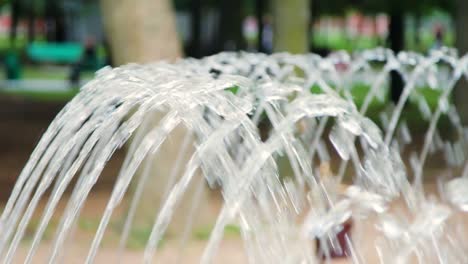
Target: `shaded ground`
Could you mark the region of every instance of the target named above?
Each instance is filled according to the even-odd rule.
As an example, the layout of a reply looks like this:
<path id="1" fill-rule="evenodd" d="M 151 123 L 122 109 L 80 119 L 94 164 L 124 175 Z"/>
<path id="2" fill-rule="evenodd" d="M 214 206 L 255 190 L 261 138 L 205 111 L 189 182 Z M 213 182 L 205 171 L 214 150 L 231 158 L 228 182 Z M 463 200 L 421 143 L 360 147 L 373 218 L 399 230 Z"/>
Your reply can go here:
<path id="1" fill-rule="evenodd" d="M 26 101 L 17 97 L 6 97 L 0 97 L 0 178 L 1 198 L 7 198 L 14 182 L 25 164 L 43 132 L 47 129 L 48 125 L 62 107 L 64 103 L 37 103 L 30 101 Z"/>
<path id="2" fill-rule="evenodd" d="M 155 258 L 156 263 L 186 263 L 191 264 L 200 263 L 200 258 L 206 242 L 202 241 L 191 241 L 189 245 L 182 251 L 176 242 L 166 245 L 159 250 Z M 214 259 L 214 263 L 232 264 L 247 263 L 243 250 L 243 245 L 239 239 L 231 239 L 223 241 L 217 255 Z M 143 263 L 143 251 L 129 250 L 119 254 L 115 249 L 103 247 L 99 252 L 95 259 L 95 263 Z M 64 263 L 85 263 L 85 258 L 88 253 L 89 248 L 74 243 L 67 251 L 62 259 Z M 47 260 L 49 255 L 49 250 L 46 245 L 42 245 L 38 251 L 37 260 Z M 23 247 L 19 255 L 26 255 L 25 248 Z"/>
<path id="3" fill-rule="evenodd" d="M 63 107 L 65 103 L 61 102 L 38 102 L 30 100 L 26 100 L 20 97 L 6 96 L 0 96 L 0 199 L 5 199 L 8 197 L 13 185 L 41 136 L 46 130 L 48 126 L 55 116 Z M 122 157 L 121 153 L 117 153 L 109 165 L 107 170 L 104 171 L 104 179 L 112 178 L 118 170 Z M 99 182 L 98 189 L 102 186 L 106 186 L 111 180 L 108 181 L 104 180 Z"/>
<path id="4" fill-rule="evenodd" d="M 25 164 L 43 132 L 47 129 L 48 125 L 65 104 L 60 102 L 39 102 L 29 101 L 16 97 L 0 97 L 0 200 L 5 201 L 9 195 L 15 181 Z M 82 263 L 89 248 L 89 243 L 97 227 L 110 191 L 110 186 L 113 182 L 113 177 L 117 172 L 123 157 L 122 153 L 117 153 L 108 165 L 96 187 L 95 187 L 77 224 L 77 231 L 66 254 L 66 263 Z M 181 263 L 198 263 L 210 231 L 196 230 L 194 234 L 189 241 L 185 251 L 181 251 L 180 243 L 169 238 L 161 247 L 158 252 L 159 263 L 176 263 L 178 256 L 182 255 Z M 104 240 L 102 249 L 98 254 L 96 263 L 113 263 L 119 260 L 123 263 L 141 262 L 143 248 L 150 230 L 141 230 L 132 235 L 130 248 L 120 256 L 115 253 L 114 246 L 119 237 L 111 234 Z M 214 263 L 245 263 L 246 259 L 243 253 L 243 245 L 238 234 L 235 234 L 224 241 Z M 46 239 L 39 249 L 38 258 L 46 258 L 50 252 L 50 243 L 54 233 L 50 229 L 46 234 Z M 366 237 L 360 240 L 360 246 L 365 247 L 371 251 L 373 244 L 371 238 L 375 232 L 371 229 L 372 225 L 364 225 Z M 211 203 L 214 207 L 213 212 L 218 211 L 220 202 L 219 196 L 214 195 L 211 199 Z M 28 240 L 20 246 L 20 257 L 24 257 L 28 248 Z M 62 202 L 57 211 L 62 212 L 66 202 Z M 436 174 L 440 173 L 439 168 L 434 168 L 430 171 Z M 121 207 L 115 214 L 124 214 Z M 376 256 L 369 256 L 369 260 L 376 260 Z M 32 224 L 37 226 L 37 216 Z M 463 218 L 466 223 L 468 218 L 465 214 Z M 32 230 L 28 235 L 33 235 Z"/>
<path id="5" fill-rule="evenodd" d="M 72 237 L 68 239 L 61 259 L 63 263 L 84 263 L 93 237 L 97 228 L 98 220 L 102 213 L 102 209 L 105 205 L 108 195 L 104 190 L 91 194 L 73 233 Z M 172 237 L 164 238 L 155 256 L 156 263 L 199 263 L 208 239 L 209 233 L 204 236 L 197 235 L 195 231 L 188 239 L 185 244 L 181 244 L 180 240 Z M 122 252 L 117 250 L 118 237 L 116 227 L 111 223 L 95 259 L 95 263 L 138 263 L 142 261 L 148 233 L 132 235 L 131 239 L 140 240 L 139 244 L 129 244 L 126 250 Z M 355 247 L 359 249 L 363 263 L 380 263 L 375 248 L 376 239 L 378 232 L 375 227 L 376 219 L 373 215 L 366 220 L 354 219 L 351 236 Z M 238 232 L 226 230 L 224 239 L 212 263 L 248 263 L 244 251 L 244 245 Z M 44 263 L 50 257 L 53 234 L 52 230 L 46 230 L 45 238 L 38 249 L 33 263 Z M 30 247 L 31 240 L 26 239 L 20 246 L 18 252 L 15 256 L 15 263 L 22 263 Z M 450 219 L 463 226 L 461 230 L 466 235 L 458 234 L 468 238 L 468 215 L 460 213 Z M 391 204 L 390 210 L 400 212 L 405 211 L 401 198 Z M 211 196 L 210 203 L 215 211 L 220 205 L 219 196 Z M 350 258 L 339 258 L 331 262 L 332 264 L 343 263 L 352 263 Z M 435 185 L 426 185 L 428 192 L 435 192 Z M 63 210 L 65 203 L 63 199 L 58 208 L 59 213 Z M 119 215 L 124 212 L 119 208 L 115 214 Z M 449 230 L 454 226 L 449 224 L 445 227 Z M 268 250 L 268 245 L 265 245 L 265 250 Z M 409 263 L 419 263 L 415 261 Z"/>

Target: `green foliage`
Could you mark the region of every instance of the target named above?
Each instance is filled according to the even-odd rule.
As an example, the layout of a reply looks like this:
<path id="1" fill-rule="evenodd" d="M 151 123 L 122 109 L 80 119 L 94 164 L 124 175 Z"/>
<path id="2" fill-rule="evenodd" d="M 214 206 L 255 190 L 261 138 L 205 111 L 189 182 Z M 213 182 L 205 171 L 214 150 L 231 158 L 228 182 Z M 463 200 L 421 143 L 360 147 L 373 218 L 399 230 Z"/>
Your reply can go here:
<path id="1" fill-rule="evenodd" d="M 78 222 L 78 227 L 82 230 L 88 232 L 96 232 L 99 226 L 100 220 L 98 219 L 92 219 L 84 218 L 80 218 Z"/>
<path id="2" fill-rule="evenodd" d="M 131 249 L 140 249 L 145 248 L 146 245 L 150 237 L 152 229 L 150 227 L 146 228 L 136 227 L 130 231 L 129 240 L 128 238 L 127 246 Z M 164 244 L 164 239 L 163 239 L 159 242 L 158 246 L 160 247 Z"/>
<path id="3" fill-rule="evenodd" d="M 226 90 L 233 93 L 233 94 L 237 94 L 238 90 L 239 90 L 239 86 L 234 86 L 232 87 L 226 89 Z"/>
<path id="4" fill-rule="evenodd" d="M 405 121 L 409 124 L 411 124 L 412 129 L 417 132 L 424 132 L 427 127 L 428 122 L 422 118 L 418 105 L 418 99 L 423 98 L 427 103 L 431 111 L 434 111 L 437 107 L 442 91 L 441 89 L 434 89 L 427 86 L 416 87 L 411 95 L 402 115 L 400 122 Z M 385 108 L 388 103 L 389 97 L 387 93 L 382 101 L 374 97 L 371 102 L 365 116 L 369 118 L 375 123 L 380 124 L 380 119 L 379 115 Z M 371 89 L 370 85 L 363 83 L 356 83 L 351 87 L 350 92 L 354 102 L 359 110 L 362 105 L 365 98 Z M 450 127 L 450 123 L 447 116 L 443 115 L 438 123 L 438 128 Z M 316 94 L 323 93 L 322 88 L 315 83 L 310 89 L 311 93 Z M 339 93 L 343 96 L 343 92 Z"/>
<path id="5" fill-rule="evenodd" d="M 195 239 L 204 241 L 208 240 L 211 234 L 212 228 L 211 226 L 207 227 L 203 227 L 199 228 L 194 231 L 193 235 Z"/>
<path id="6" fill-rule="evenodd" d="M 213 228 L 212 226 L 207 226 L 205 227 L 201 227 L 194 231 L 193 235 L 195 239 L 204 241 L 209 239 Z M 240 236 L 241 232 L 240 227 L 236 225 L 229 224 L 225 226 L 224 233 L 226 237 L 233 237 Z"/>
<path id="7" fill-rule="evenodd" d="M 416 89 L 415 93 L 412 94 L 409 101 L 416 105 L 418 103 L 417 99 L 423 97 L 426 101 L 431 111 L 435 110 L 438 104 L 440 98 L 443 92 L 441 89 L 435 89 L 431 88 L 428 86 L 423 86 L 425 87 L 420 87 Z"/>
<path id="8" fill-rule="evenodd" d="M 310 92 L 313 94 L 322 94 L 323 92 L 322 88 L 317 84 L 315 84 L 310 88 Z"/>
<path id="9" fill-rule="evenodd" d="M 241 234 L 241 232 L 240 227 L 236 225 L 229 224 L 225 226 L 225 235 L 227 236 L 231 235 L 236 236 Z"/>
<path id="10" fill-rule="evenodd" d="M 26 229 L 23 241 L 27 242 L 32 240 L 34 237 L 38 228 L 40 223 L 39 220 L 32 219 L 29 223 Z M 45 230 L 44 231 L 42 238 L 44 240 L 49 240 L 52 238 L 55 231 L 57 227 L 57 223 L 54 221 L 50 221 Z"/>

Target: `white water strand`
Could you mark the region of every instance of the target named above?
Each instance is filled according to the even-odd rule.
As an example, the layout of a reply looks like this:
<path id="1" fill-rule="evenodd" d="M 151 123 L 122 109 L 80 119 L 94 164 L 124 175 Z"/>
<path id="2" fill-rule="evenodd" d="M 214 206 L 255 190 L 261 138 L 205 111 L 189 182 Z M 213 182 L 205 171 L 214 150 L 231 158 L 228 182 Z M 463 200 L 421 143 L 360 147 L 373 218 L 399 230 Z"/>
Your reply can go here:
<path id="1" fill-rule="evenodd" d="M 446 50 L 432 53 L 427 56 L 405 52 L 396 55 L 386 49 L 375 49 L 352 55 L 343 52 L 324 57 L 313 55 L 223 53 L 198 60 L 186 59 L 174 63 L 132 64 L 113 69 L 105 68 L 62 110 L 46 132 L 19 177 L 0 219 L 0 256 L 5 263 L 14 262 L 23 246 L 27 249 L 26 264 L 35 261 L 46 229 L 72 180 L 76 182 L 55 235 L 49 262 L 58 262 L 84 204 L 110 158 L 132 135 L 136 134 L 115 183 L 86 258 L 87 263 L 94 262 L 115 210 L 126 196 L 130 184 L 136 181 L 137 189 L 133 194 L 119 244 L 123 249 L 135 223 L 134 216 L 150 167 L 146 163 L 142 177 L 137 182 L 135 172 L 150 154 L 164 155 L 160 145 L 170 140 L 173 129 L 180 126 L 188 130 L 167 182 L 159 210 L 155 207 L 155 219 L 145 249 L 141 254 L 146 264 L 160 256 L 157 248 L 189 188 L 196 184 L 197 191 L 204 186 L 204 180 L 210 187 L 218 188 L 223 200 L 222 207 L 201 258 L 202 263 L 210 263 L 220 247 L 226 225 L 239 225 L 248 261 L 252 263 L 310 263 L 321 261 L 322 255 L 329 260 L 333 252 L 346 252 L 355 263 L 365 263 L 368 253 L 346 233 L 344 246 L 336 238 L 344 224 L 354 219 L 364 222 L 373 218 L 378 225 L 368 224 L 369 229 L 376 229 L 374 248 L 382 263 L 392 263 L 392 258 L 407 262 L 415 256 L 420 263 L 465 263 L 463 226 L 456 216 L 466 213 L 466 168 L 462 177 L 441 180 L 440 201 L 423 195 L 422 172 L 429 154 L 435 155 L 447 146 L 448 171 L 458 173 L 457 168 L 466 163 L 466 138 L 453 141 L 442 139 L 435 126 L 442 114 L 448 112 L 449 123 L 460 136 L 465 131 L 457 110 L 447 99 L 455 83 L 466 75 L 466 57 L 459 58 Z M 361 115 L 373 115 L 374 99 L 382 100 L 387 90 L 391 71 L 399 72 L 405 83 L 403 93 L 383 132 L 369 119 Z M 403 106 L 415 96 L 421 116 L 431 121 L 421 152 L 411 149 L 416 139 L 408 127 Z M 52 189 L 30 247 L 21 243 L 46 191 Z M 442 89 L 442 98 L 434 112 L 419 92 L 419 87 L 427 83 L 433 89 Z M 409 184 L 404 163 L 409 161 L 404 148 L 414 152 L 409 158 L 415 169 L 415 187 Z M 353 105 L 355 84 L 367 86 L 368 90 L 359 108 Z M 193 219 L 188 218 L 178 246 L 189 245 Z M 144 130 L 144 118 L 155 112 L 163 113 L 165 117 Z M 186 165 L 181 161 L 192 136 L 197 148 Z M 451 76 L 439 76 L 441 61 L 454 68 Z M 192 218 L 199 202 L 196 193 L 188 216 Z M 404 213 L 390 206 L 394 203 L 401 203 Z M 318 151 L 320 166 L 316 167 L 313 158 Z M 323 94 L 311 94 L 312 87 L 319 88 Z M 259 124 L 267 124 L 268 130 L 260 131 Z M 365 230 L 355 229 L 357 238 Z M 261 133 L 269 134 L 262 142 Z M 347 168 L 349 158 L 354 166 Z M 314 251 L 316 240 L 320 248 Z"/>

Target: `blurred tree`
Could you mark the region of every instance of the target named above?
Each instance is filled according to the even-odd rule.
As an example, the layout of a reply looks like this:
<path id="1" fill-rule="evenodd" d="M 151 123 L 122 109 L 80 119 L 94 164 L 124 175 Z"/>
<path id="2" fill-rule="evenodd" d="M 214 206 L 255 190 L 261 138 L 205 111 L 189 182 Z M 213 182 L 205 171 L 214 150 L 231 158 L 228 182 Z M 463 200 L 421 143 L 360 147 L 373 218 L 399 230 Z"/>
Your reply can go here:
<path id="1" fill-rule="evenodd" d="M 260 52 L 265 52 L 263 45 L 264 20 L 263 22 L 264 18 L 263 19 L 265 8 L 265 0 L 256 0 L 255 3 L 255 14 L 257 21 L 258 29 L 257 46 L 257 50 Z"/>
<path id="2" fill-rule="evenodd" d="M 467 54 L 468 50 L 468 34 L 467 30 L 468 20 L 468 0 L 456 0 L 455 24 L 456 34 L 456 47 L 458 51 L 461 56 Z M 461 77 L 463 78 L 457 84 L 453 93 L 456 106 L 461 118 L 463 125 L 468 125 L 468 82 L 465 77 Z"/>
<path id="3" fill-rule="evenodd" d="M 175 17 L 170 0 L 101 0 L 101 8 L 103 15 L 104 25 L 111 49 L 113 59 L 116 65 L 120 65 L 132 62 L 144 63 L 162 60 L 174 60 L 182 56 L 181 46 L 176 29 Z M 150 230 L 155 220 L 155 216 L 166 197 L 168 190 L 167 186 L 172 186 L 176 180 L 173 176 L 173 167 L 179 167 L 179 171 L 175 176 L 180 176 L 194 151 L 194 139 L 189 136 L 187 141 L 184 140 L 188 132 L 184 126 L 180 125 L 170 132 L 169 139 L 160 145 L 158 154 L 149 154 L 141 165 L 130 186 L 131 197 L 140 196 L 134 212 L 136 225 L 144 229 Z M 185 231 L 186 216 L 191 210 L 195 196 L 202 201 L 193 218 L 192 224 L 199 227 L 207 224 L 208 211 L 208 203 L 204 202 L 207 198 L 206 185 L 193 183 L 188 188 L 175 211 L 169 227 L 169 233 L 174 234 L 179 234 Z M 148 126 L 138 128 L 147 130 L 141 134 L 145 135 L 157 126 L 166 114 L 162 112 L 154 112 L 146 115 L 145 120 Z M 203 181 L 202 175 L 197 175 L 194 181 Z M 188 148 L 182 151 L 183 141 L 188 143 Z M 138 182 L 146 175 L 146 179 L 141 186 Z M 139 140 L 134 137 L 131 141 Z M 179 162 L 179 155 L 182 155 Z"/>
<path id="4" fill-rule="evenodd" d="M 66 41 L 66 34 L 65 17 L 63 4 L 63 0 L 42 0 L 44 9 L 43 14 L 46 25 L 46 30 L 45 35 L 47 41 L 54 42 L 62 42 Z"/>
<path id="5" fill-rule="evenodd" d="M 29 43 L 33 42 L 35 40 L 36 30 L 35 24 L 36 22 L 36 15 L 37 11 L 36 7 L 37 5 L 37 1 L 32 0 L 28 0 L 27 3 L 27 29 L 28 27 L 27 34 L 27 39 Z"/>
<path id="6" fill-rule="evenodd" d="M 389 39 L 391 49 L 396 53 L 400 52 L 404 49 L 404 45 L 405 41 L 404 38 L 405 34 L 404 29 L 404 17 L 403 10 L 400 5 L 392 5 L 389 9 L 390 12 Z M 397 71 L 391 71 L 391 87 L 390 92 L 393 103 L 397 104 L 403 91 L 404 86 L 404 82 L 402 77 Z"/>
<path id="7" fill-rule="evenodd" d="M 390 27 L 389 38 L 390 46 L 397 52 L 404 48 L 404 16 L 408 14 L 415 14 L 417 17 L 430 12 L 435 9 L 439 9 L 453 13 L 454 9 L 454 0 L 394 0 L 390 1 L 384 0 L 352 0 L 354 7 L 362 10 L 363 12 L 373 14 L 382 12 L 390 15 Z"/>
<path id="8" fill-rule="evenodd" d="M 219 1 L 220 19 L 219 36 L 218 47 L 218 51 L 231 50 L 240 50 L 245 48 L 245 42 L 242 33 L 242 22 L 243 16 L 242 1 Z"/>
<path id="9" fill-rule="evenodd" d="M 25 19 L 27 22 L 27 36 L 28 42 L 34 41 L 36 36 L 35 28 L 36 20 L 39 18 L 44 18 L 46 25 L 46 40 L 51 41 L 56 41 L 60 42 L 66 40 L 65 35 L 66 30 L 65 25 L 63 7 L 63 0 L 11 0 L 5 3 L 10 5 L 11 10 L 12 22 L 10 28 L 10 32 L 9 36 L 11 45 L 13 45 L 17 37 L 17 27 L 20 19 Z"/>
<path id="10" fill-rule="evenodd" d="M 130 62 L 146 62 L 163 59 L 175 59 L 182 55 L 180 42 L 176 29 L 174 14 L 169 0 L 121 0 L 117 1 L 111 0 L 101 0 L 101 8 L 103 16 L 104 26 L 108 36 L 114 62 L 118 65 Z"/>
<path id="11" fill-rule="evenodd" d="M 192 0 L 191 3 L 191 39 L 189 49 L 189 53 L 188 55 L 193 57 L 198 58 L 201 56 L 201 29 L 202 9 L 202 5 L 201 0 Z"/>
<path id="12" fill-rule="evenodd" d="M 308 51 L 308 45 L 309 11 L 309 4 L 310 0 L 292 0 L 288 1 L 278 0 L 272 0 L 272 5 L 274 36 L 274 51 L 279 52 L 287 51 L 293 53 L 304 53 Z"/>
<path id="13" fill-rule="evenodd" d="M 404 16 L 409 13 L 416 14 L 426 13 L 435 8 L 439 8 L 447 10 L 451 10 L 453 0 L 426 0 L 422 1 L 418 0 L 394 0 L 390 1 L 384 0 L 354 0 L 356 5 L 363 10 L 371 13 L 384 12 L 390 15 L 389 37 L 388 41 L 392 50 L 397 53 L 403 50 L 405 41 L 404 39 L 405 33 Z M 401 95 L 403 88 L 403 81 L 401 76 L 395 72 L 391 72 L 391 98 L 394 103 L 397 103 Z M 459 0 L 463 2 L 467 0 Z"/>
<path id="14" fill-rule="evenodd" d="M 18 1 L 13 1 L 9 4 L 11 4 L 11 16 L 10 35 L 9 33 L 10 41 L 10 45 L 13 46 L 16 40 L 17 36 L 17 28 L 19 20 L 20 10 L 20 2 Z"/>

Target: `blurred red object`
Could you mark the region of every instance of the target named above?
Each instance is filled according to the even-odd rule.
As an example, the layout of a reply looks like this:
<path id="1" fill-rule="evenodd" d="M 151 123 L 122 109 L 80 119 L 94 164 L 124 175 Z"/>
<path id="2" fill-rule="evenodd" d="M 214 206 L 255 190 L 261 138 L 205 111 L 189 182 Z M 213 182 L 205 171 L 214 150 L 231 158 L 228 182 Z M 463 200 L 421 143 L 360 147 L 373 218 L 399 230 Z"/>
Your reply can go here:
<path id="1" fill-rule="evenodd" d="M 332 245 L 328 245 L 330 250 L 329 254 L 331 258 L 342 258 L 350 256 L 350 253 L 349 246 L 346 238 L 351 239 L 351 235 L 352 221 L 350 220 L 343 224 L 342 229 L 336 236 L 336 241 L 338 242 L 339 246 L 340 247 L 334 248 L 330 246 Z M 317 240 L 317 253 L 322 259 L 326 259 L 327 255 L 322 250 L 323 246 L 321 246 L 321 242 Z"/>

